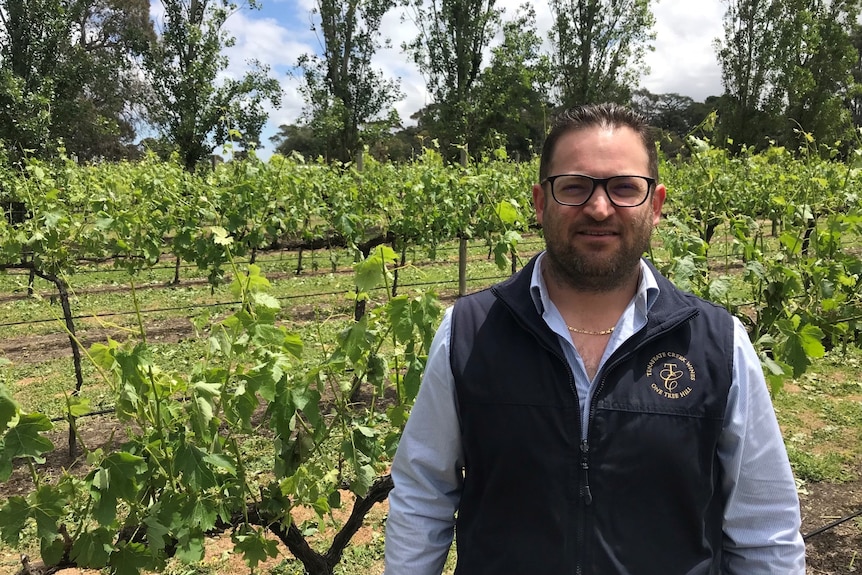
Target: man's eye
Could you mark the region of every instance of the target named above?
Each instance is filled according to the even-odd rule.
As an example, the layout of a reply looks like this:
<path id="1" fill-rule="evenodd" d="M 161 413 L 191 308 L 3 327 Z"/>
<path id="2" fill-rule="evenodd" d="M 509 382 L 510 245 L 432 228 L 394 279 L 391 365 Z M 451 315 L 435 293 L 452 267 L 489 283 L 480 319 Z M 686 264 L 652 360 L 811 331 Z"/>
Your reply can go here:
<path id="1" fill-rule="evenodd" d="M 573 181 L 566 181 L 561 188 L 562 191 L 573 194 L 578 193 L 583 193 L 587 192 L 591 189 L 591 185 L 587 182 Z"/>

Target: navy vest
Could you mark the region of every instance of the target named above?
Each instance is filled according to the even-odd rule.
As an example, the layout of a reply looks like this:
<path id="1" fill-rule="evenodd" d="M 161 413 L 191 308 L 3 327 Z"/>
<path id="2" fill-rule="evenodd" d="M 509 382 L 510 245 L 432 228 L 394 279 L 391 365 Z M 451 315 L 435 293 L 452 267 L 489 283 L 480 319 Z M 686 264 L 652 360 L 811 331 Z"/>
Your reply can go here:
<path id="1" fill-rule="evenodd" d="M 733 319 L 724 309 L 680 291 L 653 269 L 661 290 L 644 327 L 617 350 L 602 369 L 590 409 L 588 443 L 581 428 L 580 408 L 573 378 L 557 338 L 540 317 L 528 292 L 535 257 L 523 270 L 502 284 L 458 300 L 453 311 L 451 355 L 465 458 L 465 482 L 456 522 L 457 575 L 695 575 L 718 574 L 721 562 L 723 499 L 717 449 L 732 377 Z"/>

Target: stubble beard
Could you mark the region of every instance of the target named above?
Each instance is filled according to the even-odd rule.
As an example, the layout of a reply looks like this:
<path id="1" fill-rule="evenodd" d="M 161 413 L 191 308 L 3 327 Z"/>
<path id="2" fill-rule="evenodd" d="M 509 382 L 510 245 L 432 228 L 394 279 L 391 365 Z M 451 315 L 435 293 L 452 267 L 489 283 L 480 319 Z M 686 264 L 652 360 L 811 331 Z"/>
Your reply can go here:
<path id="1" fill-rule="evenodd" d="M 643 218 L 637 219 L 630 230 L 630 241 L 623 241 L 617 250 L 609 254 L 584 253 L 583 249 L 576 247 L 570 237 L 568 230 L 564 229 L 546 236 L 546 255 L 547 269 L 554 281 L 577 291 L 598 293 L 616 290 L 635 280 L 639 272 L 639 261 L 649 247 L 653 226 L 646 213 Z"/>

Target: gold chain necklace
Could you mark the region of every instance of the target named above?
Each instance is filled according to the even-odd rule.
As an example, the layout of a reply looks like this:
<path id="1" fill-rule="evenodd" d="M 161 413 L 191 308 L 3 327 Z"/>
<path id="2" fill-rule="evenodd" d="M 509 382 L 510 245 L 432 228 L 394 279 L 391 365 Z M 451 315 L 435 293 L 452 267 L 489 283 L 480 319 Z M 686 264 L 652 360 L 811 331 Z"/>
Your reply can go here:
<path id="1" fill-rule="evenodd" d="M 606 335 L 610 334 L 615 330 L 615 325 L 607 329 L 598 331 L 592 330 L 585 330 L 566 325 L 567 329 L 572 332 L 581 334 L 590 335 Z"/>

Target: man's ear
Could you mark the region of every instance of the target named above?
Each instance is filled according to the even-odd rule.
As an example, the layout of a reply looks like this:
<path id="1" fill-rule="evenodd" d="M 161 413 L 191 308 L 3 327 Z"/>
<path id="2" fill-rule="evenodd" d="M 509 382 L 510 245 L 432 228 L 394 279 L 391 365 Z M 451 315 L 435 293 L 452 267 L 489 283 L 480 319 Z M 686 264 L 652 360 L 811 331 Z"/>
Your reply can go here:
<path id="1" fill-rule="evenodd" d="M 657 184 L 652 194 L 651 205 L 653 213 L 653 224 L 657 226 L 661 219 L 662 208 L 666 198 L 666 186 L 663 184 Z"/>
<path id="2" fill-rule="evenodd" d="M 543 214 L 546 203 L 546 197 L 544 188 L 539 184 L 534 184 L 532 188 L 533 201 L 536 212 L 536 218 L 539 225 L 542 225 Z"/>

